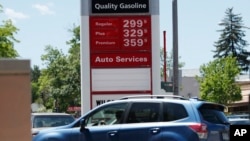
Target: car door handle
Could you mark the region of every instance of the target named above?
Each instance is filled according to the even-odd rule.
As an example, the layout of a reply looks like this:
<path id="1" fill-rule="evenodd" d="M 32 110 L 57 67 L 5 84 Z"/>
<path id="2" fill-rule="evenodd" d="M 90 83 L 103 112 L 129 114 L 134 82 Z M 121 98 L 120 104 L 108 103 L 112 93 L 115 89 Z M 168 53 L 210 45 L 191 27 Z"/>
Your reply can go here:
<path id="1" fill-rule="evenodd" d="M 111 137 L 114 137 L 117 133 L 117 131 L 111 131 L 109 133 L 108 131 L 108 135 Z"/>
<path id="2" fill-rule="evenodd" d="M 149 130 L 151 131 L 150 132 L 153 134 L 158 134 L 160 132 L 160 128 L 153 128 Z"/>

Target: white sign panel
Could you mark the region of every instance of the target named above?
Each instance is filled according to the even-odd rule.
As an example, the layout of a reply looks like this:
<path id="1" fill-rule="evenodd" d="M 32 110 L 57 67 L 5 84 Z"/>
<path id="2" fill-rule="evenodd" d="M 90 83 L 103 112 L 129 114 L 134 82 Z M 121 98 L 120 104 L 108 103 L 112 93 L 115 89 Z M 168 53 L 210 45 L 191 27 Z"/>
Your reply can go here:
<path id="1" fill-rule="evenodd" d="M 92 90 L 93 92 L 100 91 L 144 91 L 151 90 L 151 83 L 150 68 L 128 68 L 124 69 L 118 68 L 120 69 L 92 69 Z"/>
<path id="2" fill-rule="evenodd" d="M 93 95 L 92 98 L 92 108 L 93 108 L 104 103 L 115 100 L 122 99 L 120 98 L 125 97 L 131 95 L 139 95 L 137 94 L 128 94 L 130 95 L 126 94 L 114 94 L 116 95 L 112 94 L 106 94 L 104 95 Z"/>

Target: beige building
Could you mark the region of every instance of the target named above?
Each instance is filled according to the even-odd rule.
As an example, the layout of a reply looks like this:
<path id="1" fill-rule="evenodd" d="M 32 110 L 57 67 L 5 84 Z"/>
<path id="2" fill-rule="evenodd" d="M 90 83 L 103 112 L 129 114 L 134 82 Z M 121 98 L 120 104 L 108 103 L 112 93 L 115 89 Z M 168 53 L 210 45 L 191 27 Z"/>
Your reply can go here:
<path id="1" fill-rule="evenodd" d="M 0 130 L 0 141 L 31 141 L 32 138 L 31 133 L 30 110 L 31 111 L 30 104 L 31 106 L 31 84 L 30 79 L 31 81 L 30 74 L 30 60 L 2 59 L 0 59 L 0 113 L 1 111 L 0 122 L 1 127 Z"/>
<path id="2" fill-rule="evenodd" d="M 231 113 L 248 113 L 250 110 L 250 101 L 249 103 L 250 99 L 250 82 L 249 80 L 247 81 L 238 81 L 239 86 L 240 85 L 242 93 L 242 100 L 235 102 L 229 106 L 228 107 L 228 112 Z"/>

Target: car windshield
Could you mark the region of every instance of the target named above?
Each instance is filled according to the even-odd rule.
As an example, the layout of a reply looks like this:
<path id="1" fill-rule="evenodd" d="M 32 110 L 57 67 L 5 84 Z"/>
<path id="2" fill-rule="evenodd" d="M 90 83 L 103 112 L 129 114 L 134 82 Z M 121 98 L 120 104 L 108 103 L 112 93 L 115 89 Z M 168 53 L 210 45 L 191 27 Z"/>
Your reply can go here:
<path id="1" fill-rule="evenodd" d="M 69 116 L 58 116 L 54 115 L 56 116 L 36 116 L 33 121 L 33 128 L 51 127 L 53 127 L 65 125 L 72 123 L 74 120 L 74 118 Z"/>

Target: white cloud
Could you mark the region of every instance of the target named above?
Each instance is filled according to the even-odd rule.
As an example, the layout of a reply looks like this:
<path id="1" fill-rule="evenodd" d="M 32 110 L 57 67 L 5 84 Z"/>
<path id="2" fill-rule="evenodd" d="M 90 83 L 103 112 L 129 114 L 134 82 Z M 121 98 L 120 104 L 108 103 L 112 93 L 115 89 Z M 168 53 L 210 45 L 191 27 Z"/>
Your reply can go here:
<path id="1" fill-rule="evenodd" d="M 15 22 L 17 21 L 15 20 L 21 19 L 25 19 L 29 18 L 29 16 L 25 14 L 20 12 L 16 12 L 15 10 L 8 8 L 7 7 L 4 11 L 5 15 L 10 19 Z"/>
<path id="2" fill-rule="evenodd" d="M 47 4 L 35 4 L 31 6 L 36 9 L 43 15 L 53 15 L 56 13 L 54 11 L 50 10 L 50 7 L 54 5 L 51 3 Z"/>

